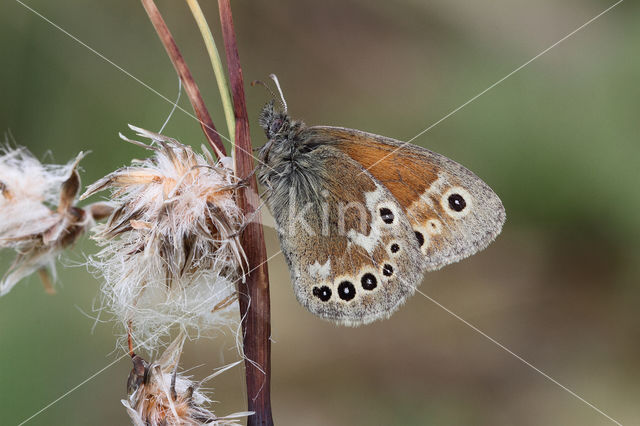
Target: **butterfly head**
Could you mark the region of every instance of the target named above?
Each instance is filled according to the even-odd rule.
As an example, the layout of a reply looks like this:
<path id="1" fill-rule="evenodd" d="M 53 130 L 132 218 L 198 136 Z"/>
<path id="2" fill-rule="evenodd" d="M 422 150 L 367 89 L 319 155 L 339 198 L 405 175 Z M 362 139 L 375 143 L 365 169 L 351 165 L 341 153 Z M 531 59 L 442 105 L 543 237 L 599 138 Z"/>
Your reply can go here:
<path id="1" fill-rule="evenodd" d="M 275 93 L 268 85 L 261 81 L 257 80 L 252 83 L 252 85 L 259 84 L 266 88 L 274 98 L 264 106 L 261 113 L 259 121 L 260 125 L 265 131 L 267 138 L 271 141 L 280 137 L 280 139 L 286 139 L 292 130 L 296 130 L 296 123 L 293 124 L 287 112 L 287 104 L 278 79 L 275 74 L 271 74 L 270 77 L 273 81 L 277 90 L 278 96 Z M 281 108 L 276 107 L 275 102 L 277 98 Z"/>
<path id="2" fill-rule="evenodd" d="M 276 108 L 274 100 L 272 100 L 263 107 L 259 120 L 259 125 L 263 128 L 268 139 L 271 140 L 275 139 L 276 135 L 289 133 L 288 132 L 291 126 L 291 120 L 285 109 L 284 111 Z"/>

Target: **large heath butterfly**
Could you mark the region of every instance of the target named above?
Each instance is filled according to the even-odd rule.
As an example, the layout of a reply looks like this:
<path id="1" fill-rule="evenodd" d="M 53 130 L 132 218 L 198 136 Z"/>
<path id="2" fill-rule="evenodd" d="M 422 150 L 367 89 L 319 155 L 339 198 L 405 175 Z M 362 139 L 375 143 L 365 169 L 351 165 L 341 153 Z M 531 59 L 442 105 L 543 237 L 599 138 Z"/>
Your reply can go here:
<path id="1" fill-rule="evenodd" d="M 282 249 L 289 267 L 295 293 L 299 302 L 314 314 L 341 324 L 354 326 L 389 317 L 415 290 L 425 271 L 431 271 L 469 256 L 486 247 L 500 232 L 506 216 L 501 200 L 481 179 L 464 167 L 446 157 L 423 148 L 389 138 L 352 129 L 323 126 L 307 127 L 303 122 L 294 120 L 289 115 L 279 86 L 281 103 L 277 108 L 273 100 L 262 109 L 260 122 L 269 141 L 260 149 L 261 164 L 257 171 L 260 181 L 266 188 L 266 202 L 274 217 Z"/>

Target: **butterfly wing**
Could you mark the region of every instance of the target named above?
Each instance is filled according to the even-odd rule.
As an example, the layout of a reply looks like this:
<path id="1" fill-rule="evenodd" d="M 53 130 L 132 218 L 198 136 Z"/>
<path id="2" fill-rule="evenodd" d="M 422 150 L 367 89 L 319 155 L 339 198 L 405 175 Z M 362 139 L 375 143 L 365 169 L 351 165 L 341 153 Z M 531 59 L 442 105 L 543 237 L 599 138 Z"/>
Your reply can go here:
<path id="1" fill-rule="evenodd" d="M 317 146 L 296 164 L 286 163 L 287 171 L 276 168 L 270 178 L 266 178 L 267 186 L 272 185 L 267 201 L 276 221 L 282 249 L 290 269 L 294 290 L 299 302 L 316 315 L 346 325 L 359 325 L 390 316 L 414 291 L 423 277 L 424 263 L 413 230 L 401 206 L 389 191 L 352 159 L 333 147 Z"/>
<path id="2" fill-rule="evenodd" d="M 469 256 L 486 247 L 500 232 L 506 218 L 504 207 L 498 196 L 480 178 L 464 167 L 446 157 L 421 147 L 377 135 L 345 128 L 317 126 L 306 129 L 308 140 L 334 147 L 359 163 L 392 193 L 404 210 L 419 240 L 422 253 L 426 259 L 428 270 L 435 270 Z"/>

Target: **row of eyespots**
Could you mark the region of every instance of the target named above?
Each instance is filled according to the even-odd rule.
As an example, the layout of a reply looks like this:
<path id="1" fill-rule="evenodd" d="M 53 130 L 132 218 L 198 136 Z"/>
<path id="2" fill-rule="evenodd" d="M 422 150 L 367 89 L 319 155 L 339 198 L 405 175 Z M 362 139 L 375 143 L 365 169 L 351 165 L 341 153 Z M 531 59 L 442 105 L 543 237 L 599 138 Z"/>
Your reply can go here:
<path id="1" fill-rule="evenodd" d="M 452 193 L 447 199 L 449 208 L 456 212 L 461 212 L 467 207 L 467 203 L 463 196 L 457 193 Z M 383 223 L 392 224 L 395 218 L 393 213 L 388 207 L 383 207 L 378 210 Z M 425 240 L 424 235 L 419 231 L 415 231 L 415 235 L 420 247 L 424 246 Z M 399 251 L 399 246 L 396 244 L 392 244 L 391 249 L 392 253 Z M 432 227 L 436 228 L 436 225 L 432 223 Z"/>
<path id="2" fill-rule="evenodd" d="M 456 212 L 460 212 L 465 209 L 467 205 L 466 201 L 462 195 L 458 193 L 454 193 L 449 195 L 447 201 L 450 209 Z M 379 211 L 380 216 L 383 222 L 387 224 L 392 224 L 395 218 L 394 214 L 391 209 L 385 207 L 381 207 Z"/>
<path id="3" fill-rule="evenodd" d="M 447 200 L 449 208 L 455 212 L 459 212 L 463 211 L 467 207 L 467 203 L 463 196 L 457 193 L 452 193 L 454 194 L 449 195 Z M 385 207 L 381 207 L 379 211 L 380 216 L 383 222 L 387 224 L 392 224 L 395 218 L 394 214 L 391 209 Z"/>
<path id="4" fill-rule="evenodd" d="M 338 294 L 339 298 L 345 301 L 350 301 L 356 296 L 356 288 L 352 282 L 345 280 L 338 285 Z M 364 290 L 371 291 L 377 287 L 378 281 L 374 274 L 370 273 L 365 273 L 361 278 L 361 285 Z M 324 302 L 328 301 L 332 296 L 332 290 L 327 286 L 323 286 L 321 287 L 314 287 L 312 291 L 313 295 Z M 394 270 L 392 265 L 388 264 L 384 264 L 382 270 L 383 275 L 389 277 L 393 275 Z"/>

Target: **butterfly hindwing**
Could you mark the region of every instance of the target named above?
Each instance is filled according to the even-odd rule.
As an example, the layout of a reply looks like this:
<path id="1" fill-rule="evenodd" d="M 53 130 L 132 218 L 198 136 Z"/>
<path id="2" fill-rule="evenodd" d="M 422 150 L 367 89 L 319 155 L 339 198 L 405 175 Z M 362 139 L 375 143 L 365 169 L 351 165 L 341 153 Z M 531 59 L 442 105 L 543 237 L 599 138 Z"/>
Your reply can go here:
<path id="1" fill-rule="evenodd" d="M 267 201 L 276 221 L 282 249 L 289 265 L 295 293 L 300 303 L 315 314 L 345 325 L 357 325 L 388 317 L 412 294 L 423 277 L 424 263 L 413 229 L 401 206 L 391 193 L 355 161 L 332 146 L 316 146 L 296 165 L 305 164 L 299 173 L 288 168 L 286 186 L 271 188 L 272 192 Z M 279 174 L 272 176 L 282 176 L 285 171 L 276 170 Z"/>
<path id="2" fill-rule="evenodd" d="M 446 157 L 421 147 L 381 136 L 345 128 L 317 126 L 305 129 L 305 138 L 314 143 L 325 144 L 341 151 L 357 162 L 390 191 L 406 213 L 420 244 L 420 249 L 426 260 L 426 269 L 434 270 L 467 257 L 486 247 L 500 232 L 506 217 L 503 205 L 497 195 L 478 177 L 466 168 Z"/>

